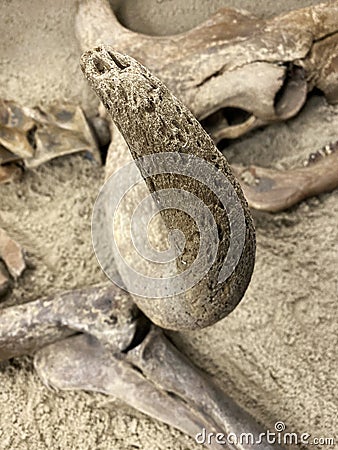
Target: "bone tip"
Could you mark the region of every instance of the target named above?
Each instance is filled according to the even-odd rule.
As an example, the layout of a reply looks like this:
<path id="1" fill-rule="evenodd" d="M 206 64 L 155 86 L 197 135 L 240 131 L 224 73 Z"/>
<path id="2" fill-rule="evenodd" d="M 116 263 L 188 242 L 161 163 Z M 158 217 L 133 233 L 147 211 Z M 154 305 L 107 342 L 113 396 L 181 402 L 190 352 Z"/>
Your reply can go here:
<path id="1" fill-rule="evenodd" d="M 87 79 L 92 80 L 109 72 L 113 71 L 117 74 L 123 71 L 131 65 L 128 57 L 118 52 L 113 48 L 105 44 L 100 44 L 92 49 L 84 52 L 81 57 L 80 62 L 80 66 Z"/>

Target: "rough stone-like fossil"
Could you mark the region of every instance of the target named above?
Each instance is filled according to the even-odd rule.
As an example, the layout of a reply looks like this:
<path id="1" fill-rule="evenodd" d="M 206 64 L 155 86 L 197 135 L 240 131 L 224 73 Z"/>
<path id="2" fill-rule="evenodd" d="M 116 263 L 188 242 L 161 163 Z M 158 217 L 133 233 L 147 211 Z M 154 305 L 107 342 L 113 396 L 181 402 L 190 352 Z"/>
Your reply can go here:
<path id="1" fill-rule="evenodd" d="M 119 23 L 106 0 L 88 0 L 80 5 L 77 20 L 77 34 L 83 48 L 102 42 L 109 42 L 117 49 L 121 49 L 142 62 L 163 80 L 172 90 L 192 110 L 216 143 L 223 138 L 235 138 L 251 129 L 276 120 L 284 120 L 296 114 L 305 102 L 307 92 L 316 86 L 323 91 L 330 102 L 337 103 L 338 69 L 337 65 L 338 55 L 338 1 L 287 13 L 269 20 L 262 20 L 245 13 L 230 9 L 223 9 L 204 23 L 190 31 L 176 36 L 164 37 L 147 36 L 128 30 Z M 234 173 L 238 176 L 250 207 L 273 212 L 285 209 L 308 197 L 336 188 L 338 183 L 336 154 L 307 168 L 281 172 L 277 170 L 255 166 L 249 167 L 233 167 Z M 111 148 L 112 158 L 116 158 L 116 149 L 120 144 L 118 139 L 118 145 Z M 249 173 L 254 183 L 247 182 Z"/>
<path id="2" fill-rule="evenodd" d="M 240 183 L 250 208 L 270 212 L 277 212 L 285 210 L 305 199 L 326 192 L 330 192 L 338 187 L 338 147 L 337 141 L 328 144 L 318 151 L 310 153 L 308 160 L 304 162 L 304 166 L 285 170 L 280 170 L 253 165 L 247 166 L 232 164 L 230 166 Z M 107 179 L 119 165 L 127 164 L 130 160 L 127 145 L 113 122 L 110 122 L 111 134 L 111 142 L 107 154 L 105 168 Z M 101 110 L 100 114 L 106 118 L 105 112 Z"/>
<path id="3" fill-rule="evenodd" d="M 133 295 L 137 304 L 153 322 L 165 328 L 178 329 L 191 329 L 211 325 L 232 311 L 244 294 L 252 273 L 255 247 L 252 221 L 239 184 L 232 174 L 224 157 L 216 148 L 199 123 L 185 106 L 173 96 L 163 83 L 132 58 L 119 54 L 109 47 L 103 46 L 82 55 L 82 67 L 87 78 L 120 130 L 145 180 L 150 192 L 155 193 L 165 189 L 193 192 L 209 209 L 216 222 L 219 244 L 216 258 L 210 269 L 195 286 L 182 295 L 174 295 L 167 298 L 159 297 L 154 289 L 153 295 L 146 298 Z M 165 226 L 158 233 L 163 241 L 169 230 L 178 229 L 182 231 L 186 240 L 184 249 L 173 265 L 173 275 L 188 269 L 198 256 L 200 235 L 198 230 L 182 211 L 172 209 L 160 211 Z M 221 181 L 228 181 L 234 190 L 233 194 L 228 193 L 228 206 L 219 205 L 219 199 L 209 186 L 214 180 L 205 179 L 205 185 L 198 180 L 199 172 L 191 166 L 190 177 L 170 172 L 168 160 L 172 157 L 184 164 L 183 155 L 192 155 L 217 168 L 217 172 L 225 177 Z M 231 235 L 229 213 L 239 215 L 244 212 L 243 220 L 244 246 L 237 264 L 232 273 L 224 283 L 218 281 L 224 261 L 233 244 Z M 151 155 L 164 156 L 156 169 L 158 175 L 148 176 L 153 167 L 142 168 L 139 158 Z M 117 260 L 117 267 L 127 290 L 131 292 L 134 279 Z M 145 262 L 142 258 L 139 268 L 141 272 Z M 129 241 L 123 240 L 122 245 L 129 245 Z M 216 177 L 216 173 L 211 173 L 209 178 Z M 127 209 L 131 209 L 131 205 L 127 204 Z M 237 229 L 235 233 L 239 234 L 241 230 Z M 132 263 L 138 265 L 134 258 Z M 151 165 L 157 165 L 154 160 Z"/>
<path id="4" fill-rule="evenodd" d="M 134 57 L 160 78 L 203 124 L 216 142 L 224 138 L 235 138 L 258 126 L 292 117 L 299 111 L 306 99 L 307 92 L 315 87 L 323 91 L 328 101 L 332 103 L 338 103 L 338 1 L 333 1 L 290 12 L 268 19 L 260 19 L 242 11 L 231 9 L 222 9 L 203 23 L 190 31 L 178 35 L 163 37 L 148 36 L 128 30 L 119 23 L 107 0 L 88 0 L 80 4 L 76 25 L 79 41 L 84 51 L 100 43 L 110 44 L 116 49 Z"/>
<path id="5" fill-rule="evenodd" d="M 79 106 L 69 105 L 53 105 L 47 110 L 38 107 L 34 108 L 23 107 L 12 101 L 0 100 L 0 182 L 8 181 L 15 173 L 15 162 L 24 161 L 24 165 L 29 168 L 33 168 L 45 162 L 57 157 L 77 152 L 89 152 L 95 160 L 100 161 L 100 156 L 96 143 L 83 112 Z"/>

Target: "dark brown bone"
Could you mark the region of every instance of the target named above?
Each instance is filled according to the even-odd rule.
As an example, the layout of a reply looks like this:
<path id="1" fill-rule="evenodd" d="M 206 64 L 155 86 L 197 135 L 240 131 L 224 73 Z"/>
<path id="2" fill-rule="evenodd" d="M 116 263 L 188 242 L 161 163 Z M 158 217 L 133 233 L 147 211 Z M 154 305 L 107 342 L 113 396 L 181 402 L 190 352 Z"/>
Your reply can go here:
<path id="1" fill-rule="evenodd" d="M 215 140 L 237 137 L 258 126 L 294 116 L 305 102 L 307 91 L 315 86 L 322 89 L 330 102 L 337 103 L 338 97 L 337 58 L 338 54 L 337 36 L 338 32 L 338 1 L 333 1 L 286 13 L 273 18 L 264 20 L 233 9 L 222 9 L 205 22 L 188 32 L 168 37 L 153 37 L 130 31 L 120 24 L 106 0 L 88 0 L 80 5 L 76 24 L 79 41 L 84 50 L 100 43 L 110 44 L 116 49 L 135 57 L 163 81 L 190 109 L 200 121 L 214 115 L 209 131 Z M 235 123 L 238 116 L 243 116 L 239 123 Z"/>

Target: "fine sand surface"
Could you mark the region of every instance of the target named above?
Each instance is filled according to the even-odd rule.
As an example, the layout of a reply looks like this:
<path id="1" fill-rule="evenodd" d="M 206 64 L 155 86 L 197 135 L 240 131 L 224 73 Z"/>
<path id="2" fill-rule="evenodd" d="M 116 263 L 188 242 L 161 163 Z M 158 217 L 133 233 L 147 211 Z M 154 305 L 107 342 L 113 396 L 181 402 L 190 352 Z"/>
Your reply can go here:
<path id="1" fill-rule="evenodd" d="M 276 214 L 254 213 L 257 235 L 257 261 L 252 281 L 244 299 L 233 313 L 213 327 L 197 332 L 171 334 L 172 339 L 194 362 L 212 375 L 233 398 L 260 420 L 264 428 L 273 430 L 276 421 L 284 421 L 289 432 L 309 433 L 314 437 L 335 437 L 337 442 L 338 393 L 337 340 L 338 195 L 337 191 L 304 202 L 287 212 Z M 93 203 L 103 180 L 103 170 L 81 156 L 77 155 L 59 159 L 27 172 L 20 183 L 0 187 L 0 226 L 7 230 L 26 248 L 29 268 L 2 306 L 28 301 L 57 291 L 89 285 L 105 280 L 91 251 L 90 220 Z M 91 450 L 159 449 L 192 450 L 200 448 L 192 439 L 107 397 L 83 392 L 52 392 L 45 388 L 33 371 L 31 357 L 22 357 L 0 364 L 0 450 L 72 449 Z M 2 0 L 0 8 L 0 97 L 11 98 L 27 105 L 46 104 L 54 100 L 70 100 L 83 105 L 89 115 L 94 114 L 97 102 L 84 81 L 78 65 L 80 52 L 74 34 L 75 1 L 50 0 L 25 2 L 18 0 Z M 297 118 L 256 132 L 232 145 L 225 151 L 230 161 L 284 168 L 300 165 L 309 153 L 338 138 L 338 107 L 328 106 L 322 97 L 313 95 Z M 131 28 L 154 34 L 181 31 L 201 21 L 220 6 L 228 5 L 247 9 L 266 16 L 284 10 L 319 3 L 315 1 L 287 0 L 283 1 L 219 0 L 127 0 L 114 2 L 121 20 Z M 327 449 L 334 446 L 310 447 Z"/>

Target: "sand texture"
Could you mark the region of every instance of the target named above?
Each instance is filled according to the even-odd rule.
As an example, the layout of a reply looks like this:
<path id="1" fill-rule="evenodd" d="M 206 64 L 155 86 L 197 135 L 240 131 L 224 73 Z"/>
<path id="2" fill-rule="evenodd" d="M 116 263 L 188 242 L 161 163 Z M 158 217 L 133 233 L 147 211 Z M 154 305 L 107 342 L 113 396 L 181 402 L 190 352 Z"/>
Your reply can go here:
<path id="1" fill-rule="evenodd" d="M 265 428 L 273 429 L 276 421 L 283 421 L 290 432 L 309 433 L 314 437 L 335 437 L 337 443 L 338 391 L 337 351 L 338 343 L 337 317 L 338 217 L 338 190 L 306 201 L 286 212 L 276 214 L 254 213 L 257 236 L 257 260 L 252 281 L 243 300 L 231 315 L 214 326 L 198 332 L 170 333 L 173 340 L 196 364 L 211 374 L 234 399 L 258 418 Z M 0 225 L 25 247 L 29 268 L 0 307 L 24 302 L 61 290 L 85 286 L 105 280 L 94 256 L 91 243 L 90 222 L 93 203 L 104 178 L 103 169 L 79 154 L 58 159 L 26 173 L 22 181 L 0 187 Z M 109 398 L 84 392 L 53 392 L 44 387 L 33 370 L 31 358 L 27 356 L 0 363 L 0 450 L 80 449 L 121 450 L 133 449 L 162 450 L 193 450 L 201 448 L 192 439 Z M 89 115 L 94 115 L 97 101 L 87 86 L 79 68 L 80 51 L 74 33 L 75 1 L 53 0 L 27 2 L 6 0 L 1 2 L 0 97 L 17 100 L 26 105 L 47 104 L 55 100 L 68 100 L 81 104 Z M 296 119 L 257 131 L 233 143 L 225 152 L 230 162 L 285 168 L 298 166 L 312 152 L 329 142 L 337 139 L 338 107 L 329 106 L 320 94 L 312 96 Z M 131 28 L 154 34 L 182 31 L 196 24 L 220 6 L 238 6 L 268 16 L 280 11 L 317 3 L 319 1 L 289 0 L 279 3 L 274 1 L 218 0 L 208 2 L 200 0 L 127 0 L 114 2 L 122 21 Z M 327 450 L 334 446 L 310 446 Z"/>

